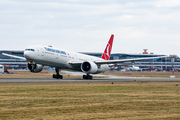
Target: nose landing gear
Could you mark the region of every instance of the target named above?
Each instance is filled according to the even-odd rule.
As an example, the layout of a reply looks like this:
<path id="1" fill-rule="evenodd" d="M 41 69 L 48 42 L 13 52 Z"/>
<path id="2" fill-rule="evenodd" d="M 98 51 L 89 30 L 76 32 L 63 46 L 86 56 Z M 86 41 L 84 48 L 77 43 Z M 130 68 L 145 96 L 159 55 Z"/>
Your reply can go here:
<path id="1" fill-rule="evenodd" d="M 56 74 L 53 74 L 53 78 L 58 79 L 63 79 L 63 76 L 59 74 L 59 70 L 60 71 L 57 67 L 56 70 L 55 68 Z"/>

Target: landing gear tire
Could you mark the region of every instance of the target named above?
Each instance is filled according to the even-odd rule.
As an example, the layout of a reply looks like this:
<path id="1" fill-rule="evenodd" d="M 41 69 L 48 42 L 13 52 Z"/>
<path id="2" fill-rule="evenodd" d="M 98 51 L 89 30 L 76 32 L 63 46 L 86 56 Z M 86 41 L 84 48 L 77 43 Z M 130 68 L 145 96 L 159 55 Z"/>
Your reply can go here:
<path id="1" fill-rule="evenodd" d="M 60 75 L 53 74 L 53 78 L 58 79 L 63 79 L 63 77 L 64 76 Z"/>
<path id="2" fill-rule="evenodd" d="M 89 75 L 83 75 L 83 79 L 93 79 L 93 76 Z"/>
<path id="3" fill-rule="evenodd" d="M 63 79 L 63 76 L 59 74 L 59 69 L 57 68 L 55 69 L 56 73 L 55 75 L 54 73 L 52 77 L 56 79 Z"/>

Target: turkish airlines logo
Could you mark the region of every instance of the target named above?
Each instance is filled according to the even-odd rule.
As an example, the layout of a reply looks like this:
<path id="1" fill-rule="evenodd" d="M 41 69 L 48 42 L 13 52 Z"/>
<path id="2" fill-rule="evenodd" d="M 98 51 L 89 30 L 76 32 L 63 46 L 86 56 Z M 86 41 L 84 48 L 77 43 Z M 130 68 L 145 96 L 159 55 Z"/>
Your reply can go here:
<path id="1" fill-rule="evenodd" d="M 101 58 L 105 60 L 109 60 L 111 52 L 113 41 L 114 35 L 112 34 L 107 45 Z"/>
<path id="2" fill-rule="evenodd" d="M 106 53 L 105 53 L 109 58 L 110 56 L 111 47 L 109 43 L 108 44 L 106 49 Z"/>
<path id="3" fill-rule="evenodd" d="M 109 60 L 111 51 L 111 46 L 108 42 L 108 44 L 105 51 L 103 55 L 103 59 L 108 60 Z"/>

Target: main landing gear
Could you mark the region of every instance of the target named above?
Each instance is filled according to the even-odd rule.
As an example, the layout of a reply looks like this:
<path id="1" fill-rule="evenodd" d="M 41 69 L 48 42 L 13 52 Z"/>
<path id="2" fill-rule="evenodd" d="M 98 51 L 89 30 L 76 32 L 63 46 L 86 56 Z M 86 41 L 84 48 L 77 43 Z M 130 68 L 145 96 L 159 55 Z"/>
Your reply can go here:
<path id="1" fill-rule="evenodd" d="M 87 75 L 83 75 L 83 79 L 93 79 L 93 76 L 92 76 L 88 74 Z"/>
<path id="2" fill-rule="evenodd" d="M 59 70 L 60 71 L 57 67 L 56 70 L 55 68 L 56 74 L 53 74 L 53 78 L 58 79 L 63 79 L 63 76 L 59 74 Z"/>

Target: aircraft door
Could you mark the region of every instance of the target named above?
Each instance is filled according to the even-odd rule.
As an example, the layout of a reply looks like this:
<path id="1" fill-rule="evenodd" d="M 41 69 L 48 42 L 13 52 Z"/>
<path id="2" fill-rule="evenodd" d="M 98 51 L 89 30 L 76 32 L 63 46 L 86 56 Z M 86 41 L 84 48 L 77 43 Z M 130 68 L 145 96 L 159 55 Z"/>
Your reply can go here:
<path id="1" fill-rule="evenodd" d="M 37 56 L 40 56 L 40 52 L 38 48 L 37 51 Z"/>
<path id="2" fill-rule="evenodd" d="M 78 60 L 77 54 L 76 56 L 75 54 L 75 59 Z"/>
<path id="3" fill-rule="evenodd" d="M 44 50 L 45 49 L 41 48 L 41 56 L 44 56 Z"/>
<path id="4" fill-rule="evenodd" d="M 55 55 L 57 60 L 59 58 L 59 54 L 58 53 Z"/>

